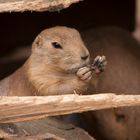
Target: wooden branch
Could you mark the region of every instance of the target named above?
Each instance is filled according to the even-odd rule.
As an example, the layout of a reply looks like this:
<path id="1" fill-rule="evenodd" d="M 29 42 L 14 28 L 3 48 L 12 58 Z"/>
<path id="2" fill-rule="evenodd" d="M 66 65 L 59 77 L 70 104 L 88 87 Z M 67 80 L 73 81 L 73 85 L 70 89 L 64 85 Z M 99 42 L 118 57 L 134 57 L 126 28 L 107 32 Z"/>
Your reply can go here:
<path id="1" fill-rule="evenodd" d="M 15 12 L 32 11 L 58 11 L 64 8 L 67 8 L 68 7 L 73 3 L 79 2 L 81 0 L 0 0 L 0 12 Z"/>
<path id="2" fill-rule="evenodd" d="M 49 96 L 37 96 L 27 97 L 29 96 L 23 97 L 10 97 L 4 96 L 0 97 L 0 123 L 15 122 L 25 121 L 30 120 L 42 118 L 49 116 L 53 116 L 60 115 L 68 114 L 92 110 L 96 110 L 103 109 L 126 106 L 133 106 L 140 105 L 140 95 L 125 95 L 105 94 L 97 94 L 95 95 L 81 95 L 83 96 L 75 95 L 69 95 Z"/>

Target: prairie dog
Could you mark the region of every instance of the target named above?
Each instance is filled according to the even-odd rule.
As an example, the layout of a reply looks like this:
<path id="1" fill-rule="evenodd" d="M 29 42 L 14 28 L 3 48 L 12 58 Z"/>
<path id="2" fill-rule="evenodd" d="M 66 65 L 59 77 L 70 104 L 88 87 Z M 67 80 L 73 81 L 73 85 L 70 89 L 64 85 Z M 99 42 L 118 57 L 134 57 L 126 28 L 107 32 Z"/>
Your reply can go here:
<path id="1" fill-rule="evenodd" d="M 89 50 L 92 56 L 98 54 L 102 55 L 103 54 L 107 57 L 108 63 L 107 68 L 105 72 L 100 79 L 96 87 L 96 93 L 105 93 L 128 94 L 140 94 L 140 45 L 133 37 L 130 33 L 122 29 L 114 27 L 108 27 L 104 28 L 91 29 L 83 33 L 83 39 Z M 90 132 L 93 133 L 94 137 L 100 140 L 140 140 L 140 107 L 138 106 L 136 107 L 129 107 L 115 108 L 109 109 L 90 112 L 86 112 L 86 118 L 82 121 L 85 122 L 86 120 L 86 124 Z"/>
<path id="2" fill-rule="evenodd" d="M 91 69 L 87 66 L 90 60 L 90 56 L 89 52 L 85 46 L 78 31 L 74 29 L 66 27 L 59 26 L 50 28 L 43 31 L 38 35 L 32 45 L 32 52 L 30 56 L 23 66 L 14 73 L 0 82 L 0 92 L 3 95 L 13 96 L 14 95 L 18 96 L 47 95 L 72 94 L 75 91 L 79 93 L 86 92 L 88 83 L 92 81 L 92 73 Z"/>

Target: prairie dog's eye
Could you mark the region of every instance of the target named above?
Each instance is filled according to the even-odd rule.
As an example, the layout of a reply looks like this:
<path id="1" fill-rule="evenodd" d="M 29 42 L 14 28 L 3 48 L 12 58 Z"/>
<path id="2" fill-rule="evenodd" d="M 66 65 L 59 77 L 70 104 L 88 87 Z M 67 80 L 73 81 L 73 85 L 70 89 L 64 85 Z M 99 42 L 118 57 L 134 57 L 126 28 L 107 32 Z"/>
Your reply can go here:
<path id="1" fill-rule="evenodd" d="M 62 46 L 57 42 L 52 42 L 52 46 L 57 49 L 62 49 Z"/>

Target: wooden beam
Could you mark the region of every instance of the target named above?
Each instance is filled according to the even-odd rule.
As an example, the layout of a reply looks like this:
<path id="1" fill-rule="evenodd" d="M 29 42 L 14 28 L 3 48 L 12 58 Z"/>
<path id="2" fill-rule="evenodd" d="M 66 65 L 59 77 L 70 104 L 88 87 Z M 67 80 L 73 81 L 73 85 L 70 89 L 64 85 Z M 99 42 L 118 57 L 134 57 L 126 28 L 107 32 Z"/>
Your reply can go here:
<path id="1" fill-rule="evenodd" d="M 0 123 L 17 122 L 31 120 L 48 117 L 48 116 L 52 116 L 68 114 L 92 110 L 96 110 L 103 109 L 126 106 L 133 106 L 140 105 L 140 95 L 124 95 L 106 94 L 86 95 L 82 95 L 80 96 L 76 94 L 74 95 L 69 95 L 49 96 L 37 96 L 27 97 L 29 96 L 23 97 L 10 97 L 4 96 L 0 97 Z"/>
<path id="2" fill-rule="evenodd" d="M 32 11 L 58 11 L 64 8 L 67 8 L 68 7 L 73 3 L 79 2 L 81 0 L 0 0 L 0 12 L 15 12 Z"/>

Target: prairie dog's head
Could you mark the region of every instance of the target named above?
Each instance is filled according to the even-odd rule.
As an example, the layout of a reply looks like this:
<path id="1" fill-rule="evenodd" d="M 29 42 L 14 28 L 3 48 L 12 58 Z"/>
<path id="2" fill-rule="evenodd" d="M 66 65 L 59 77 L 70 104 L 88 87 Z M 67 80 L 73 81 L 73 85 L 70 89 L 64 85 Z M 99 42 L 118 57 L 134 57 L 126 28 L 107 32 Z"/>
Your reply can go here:
<path id="1" fill-rule="evenodd" d="M 33 43 L 32 48 L 32 55 L 36 56 L 34 57 L 39 57 L 36 59 L 40 60 L 40 63 L 44 63 L 44 65 L 50 65 L 56 67 L 56 69 L 58 69 L 67 72 L 73 72 L 77 70 L 79 68 L 89 63 L 89 53 L 83 42 L 79 33 L 77 30 L 70 28 L 61 26 L 57 26 L 57 27 L 50 28 L 43 31 L 38 35 Z"/>

